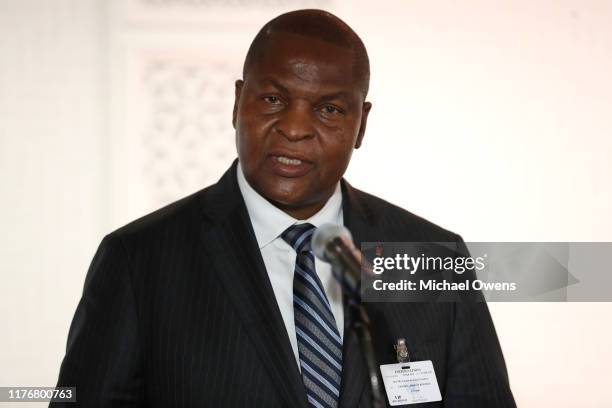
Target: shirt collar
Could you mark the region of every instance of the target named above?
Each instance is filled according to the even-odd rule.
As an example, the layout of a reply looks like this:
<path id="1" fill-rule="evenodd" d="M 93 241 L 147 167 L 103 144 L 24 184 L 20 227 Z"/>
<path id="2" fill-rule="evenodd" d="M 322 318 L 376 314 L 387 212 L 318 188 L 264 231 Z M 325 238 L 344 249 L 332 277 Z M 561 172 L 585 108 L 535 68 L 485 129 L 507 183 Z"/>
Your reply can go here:
<path id="1" fill-rule="evenodd" d="M 278 237 L 291 225 L 299 223 L 310 223 L 316 227 L 326 223 L 342 224 L 342 195 L 339 181 L 332 195 L 325 204 L 318 212 L 308 219 L 304 220 L 297 220 L 276 207 L 254 190 L 247 181 L 243 173 L 240 163 L 238 163 L 237 170 L 237 179 L 239 188 L 244 200 L 253 228 L 260 249 L 268 245 Z"/>

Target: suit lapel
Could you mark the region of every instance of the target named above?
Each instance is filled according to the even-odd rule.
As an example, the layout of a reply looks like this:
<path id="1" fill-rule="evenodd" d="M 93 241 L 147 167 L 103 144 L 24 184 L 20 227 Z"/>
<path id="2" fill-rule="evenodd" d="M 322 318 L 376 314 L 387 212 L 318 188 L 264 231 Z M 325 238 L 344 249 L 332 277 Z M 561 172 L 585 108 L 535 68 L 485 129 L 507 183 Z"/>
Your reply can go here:
<path id="1" fill-rule="evenodd" d="M 207 195 L 203 195 L 202 207 L 207 220 L 202 231 L 204 250 L 211 259 L 213 269 L 240 315 L 251 343 L 245 345 L 259 355 L 270 376 L 287 405 L 304 408 L 308 406 L 302 381 L 282 318 L 252 228 L 236 179 L 236 161 Z M 345 333 L 343 345 L 343 366 L 340 408 L 353 408 L 359 406 L 369 406 L 367 387 L 368 378 L 357 335 L 348 328 L 351 318 L 345 298 Z M 347 182 L 342 179 L 344 225 L 351 231 L 357 248 L 371 236 L 375 224 L 374 215 Z"/>
<path id="2" fill-rule="evenodd" d="M 344 302 L 345 318 L 345 332 L 343 346 L 343 366 L 340 408 L 351 408 L 359 406 L 369 406 L 367 395 L 368 378 L 367 371 L 357 335 L 349 328 L 352 317 L 345 298 Z M 342 180 L 344 225 L 350 230 L 356 247 L 360 248 L 361 243 L 366 241 L 372 230 L 374 221 L 373 216 L 363 201 L 359 199 L 354 190 L 346 181 Z"/>
<path id="3" fill-rule="evenodd" d="M 250 220 L 236 181 L 236 161 L 215 186 L 202 204 L 207 218 L 215 225 L 203 228 L 203 237 L 204 249 L 211 259 L 214 271 L 224 286 L 228 295 L 238 312 L 246 329 L 250 344 L 245 344 L 246 349 L 252 348 L 254 352 L 258 354 L 287 406 L 307 407 L 305 392 L 283 320 L 251 226 Z"/>

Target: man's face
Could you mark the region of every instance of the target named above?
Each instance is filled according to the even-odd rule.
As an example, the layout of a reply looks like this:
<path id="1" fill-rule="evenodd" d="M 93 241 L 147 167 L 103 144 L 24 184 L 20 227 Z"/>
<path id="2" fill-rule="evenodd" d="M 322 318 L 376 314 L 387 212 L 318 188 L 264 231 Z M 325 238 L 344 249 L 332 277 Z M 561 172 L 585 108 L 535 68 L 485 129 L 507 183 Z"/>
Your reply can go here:
<path id="1" fill-rule="evenodd" d="M 262 57 L 251 65 L 244 81 L 237 81 L 233 123 L 236 130 L 236 140 L 239 159 L 246 178 L 256 191 L 277 206 L 296 218 L 308 218 L 323 206 L 347 168 L 353 149 L 359 147 L 364 134 L 367 116 L 371 105 L 363 102 L 364 96 L 360 86 L 360 79 L 354 76 L 354 61 L 351 51 L 320 40 L 288 33 L 274 33 Z"/>

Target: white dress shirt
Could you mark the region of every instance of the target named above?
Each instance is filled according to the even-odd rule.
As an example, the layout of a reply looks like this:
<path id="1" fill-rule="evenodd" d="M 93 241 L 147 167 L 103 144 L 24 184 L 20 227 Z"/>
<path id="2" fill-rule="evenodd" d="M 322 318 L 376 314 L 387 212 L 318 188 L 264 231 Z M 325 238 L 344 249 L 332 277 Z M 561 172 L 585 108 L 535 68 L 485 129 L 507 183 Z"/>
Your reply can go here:
<path id="1" fill-rule="evenodd" d="M 293 278 L 296 259 L 297 254 L 291 246 L 282 239 L 281 234 L 292 225 L 302 223 L 309 223 L 317 227 L 325 223 L 331 223 L 343 225 L 342 196 L 339 182 L 333 194 L 321 210 L 308 219 L 304 220 L 295 219 L 273 205 L 254 190 L 246 180 L 239 162 L 237 170 L 238 184 L 246 206 L 263 259 L 295 356 L 298 367 L 300 366 L 294 318 L 293 295 Z M 332 275 L 331 266 L 327 263 L 315 258 L 315 268 L 331 307 L 341 338 L 343 338 L 344 316 L 341 287 Z"/>

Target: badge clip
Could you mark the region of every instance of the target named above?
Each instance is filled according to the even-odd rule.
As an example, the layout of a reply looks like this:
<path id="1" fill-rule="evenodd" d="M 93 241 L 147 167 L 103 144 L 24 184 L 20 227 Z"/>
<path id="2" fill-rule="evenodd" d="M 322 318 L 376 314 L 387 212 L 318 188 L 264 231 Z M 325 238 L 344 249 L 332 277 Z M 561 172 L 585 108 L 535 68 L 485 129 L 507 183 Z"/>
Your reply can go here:
<path id="1" fill-rule="evenodd" d="M 408 351 L 405 338 L 399 338 L 394 346 L 394 349 L 396 353 L 397 362 L 400 363 L 410 362 L 410 357 Z"/>

